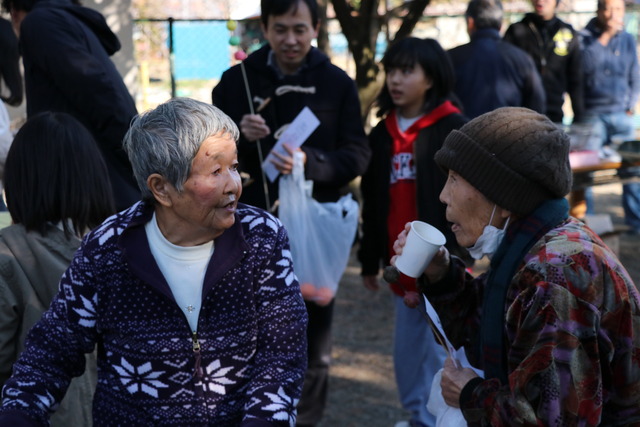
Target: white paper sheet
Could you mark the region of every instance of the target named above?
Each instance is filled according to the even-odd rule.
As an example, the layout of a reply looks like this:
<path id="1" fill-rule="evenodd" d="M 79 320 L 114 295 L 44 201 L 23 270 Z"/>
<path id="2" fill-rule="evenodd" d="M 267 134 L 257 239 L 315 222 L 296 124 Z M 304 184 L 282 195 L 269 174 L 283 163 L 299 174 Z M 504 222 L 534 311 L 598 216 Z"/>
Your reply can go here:
<path id="1" fill-rule="evenodd" d="M 438 315 L 434 308 L 424 294 L 422 294 L 425 304 L 425 309 L 426 313 L 432 321 L 436 328 L 443 338 L 451 356 L 459 367 L 468 367 L 473 369 L 478 375 L 483 376 L 483 371 L 472 366 L 467 359 L 464 347 L 461 347 L 456 350 L 448 339 L 443 329 Z"/>
<path id="2" fill-rule="evenodd" d="M 456 353 L 456 349 L 452 345 L 448 339 L 442 327 L 439 317 L 437 313 L 429 301 L 423 293 L 423 297 L 425 304 L 426 313 L 431 320 L 433 324 L 437 329 L 440 334 L 444 339 L 446 345 L 449 350 L 449 354 L 455 359 Z"/>
<path id="3" fill-rule="evenodd" d="M 304 107 L 301 111 L 285 130 L 280 137 L 266 158 L 263 163 L 263 168 L 266 175 L 272 183 L 280 173 L 270 161 L 275 157 L 273 151 L 282 154 L 289 155 L 282 145 L 285 143 L 294 149 L 300 147 L 320 124 L 319 120 L 308 107 Z"/>
<path id="4" fill-rule="evenodd" d="M 448 406 L 442 395 L 441 382 L 442 368 L 434 377 L 432 381 L 430 394 L 427 406 L 428 411 L 436 417 L 436 427 L 461 427 L 467 425 L 460 409 Z M 449 350 L 449 353 L 459 367 L 473 369 L 479 376 L 483 377 L 483 371 L 475 368 L 469 363 L 463 347 L 457 350 L 454 349 L 443 330 L 439 316 L 427 298 L 423 295 L 426 313 L 438 331 L 442 336 Z"/>

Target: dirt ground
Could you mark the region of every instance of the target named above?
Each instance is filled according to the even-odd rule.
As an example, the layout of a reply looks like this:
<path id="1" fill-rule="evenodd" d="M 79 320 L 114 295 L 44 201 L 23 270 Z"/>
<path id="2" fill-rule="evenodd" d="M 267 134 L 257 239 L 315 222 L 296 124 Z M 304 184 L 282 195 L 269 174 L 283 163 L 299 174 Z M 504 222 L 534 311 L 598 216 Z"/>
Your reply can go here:
<path id="1" fill-rule="evenodd" d="M 395 422 L 408 418 L 408 414 L 403 410 L 398 402 L 392 363 L 392 345 L 393 317 L 392 294 L 385 286 L 377 292 L 370 292 L 362 286 L 359 274 L 359 266 L 354 257 L 355 248 L 348 267 L 340 285 L 336 301 L 334 325 L 333 363 L 331 369 L 328 406 L 324 418 L 318 427 L 393 427 Z M 594 188 L 596 213 L 609 213 L 616 228 L 623 228 L 623 215 L 620 198 L 621 186 L 614 184 Z M 621 260 L 636 284 L 640 284 L 640 237 L 623 234 L 618 235 Z"/>

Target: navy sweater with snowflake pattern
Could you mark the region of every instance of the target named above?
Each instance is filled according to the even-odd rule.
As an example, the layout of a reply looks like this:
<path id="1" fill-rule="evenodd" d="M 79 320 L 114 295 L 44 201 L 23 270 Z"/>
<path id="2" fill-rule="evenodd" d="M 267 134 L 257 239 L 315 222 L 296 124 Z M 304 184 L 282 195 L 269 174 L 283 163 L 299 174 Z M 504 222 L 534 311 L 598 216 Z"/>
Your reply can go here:
<path id="1" fill-rule="evenodd" d="M 48 416 L 62 398 L 71 378 L 84 371 L 84 353 L 98 347 L 98 382 L 93 407 L 95 425 L 138 425 L 293 426 L 306 365 L 306 335 L 307 315 L 292 266 L 286 232 L 279 220 L 261 210 L 239 204 L 235 224 L 215 240 L 215 250 L 205 276 L 197 334 L 193 334 L 184 315 L 175 300 L 150 251 L 144 228 L 153 211 L 153 207 L 141 202 L 111 218 L 87 235 L 60 283 L 60 291 L 41 320 L 29 334 L 25 351 L 15 365 L 12 378 L 6 382 L 0 413 L 0 425 L 46 425 Z"/>

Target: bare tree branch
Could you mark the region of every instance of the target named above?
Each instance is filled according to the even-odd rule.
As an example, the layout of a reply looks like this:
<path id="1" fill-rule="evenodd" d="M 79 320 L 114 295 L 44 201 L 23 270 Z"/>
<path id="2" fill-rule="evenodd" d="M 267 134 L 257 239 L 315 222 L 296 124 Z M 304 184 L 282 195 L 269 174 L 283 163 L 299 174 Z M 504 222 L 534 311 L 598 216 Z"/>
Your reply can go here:
<path id="1" fill-rule="evenodd" d="M 328 0 L 318 0 L 319 29 L 317 38 L 318 48 L 324 52 L 327 56 L 331 56 L 331 46 L 330 46 L 327 28 L 327 17 L 326 12 Z"/>
<path id="2" fill-rule="evenodd" d="M 336 17 L 340 23 L 343 33 L 348 40 L 355 38 L 356 25 L 355 21 L 351 15 L 351 9 L 349 5 L 346 0 L 331 0 Z"/>
<path id="3" fill-rule="evenodd" d="M 367 113 L 381 85 L 378 65 L 375 60 L 377 38 L 384 24 L 388 31 L 387 21 L 391 15 L 398 14 L 400 10 L 406 9 L 407 13 L 398 31 L 394 36 L 393 41 L 410 35 L 423 13 L 430 0 L 413 0 L 389 11 L 383 16 L 379 16 L 378 12 L 379 0 L 361 0 L 360 9 L 355 11 L 348 0 L 331 0 L 337 18 L 340 23 L 342 30 L 355 63 L 356 71 L 355 79 L 363 109 L 363 116 Z"/>
<path id="4" fill-rule="evenodd" d="M 393 39 L 394 41 L 399 40 L 410 35 L 415 27 L 417 23 L 423 15 L 424 11 L 430 2 L 430 0 L 412 0 L 409 4 L 409 9 L 407 14 L 404 18 L 402 22 L 401 26 L 396 33 Z"/>

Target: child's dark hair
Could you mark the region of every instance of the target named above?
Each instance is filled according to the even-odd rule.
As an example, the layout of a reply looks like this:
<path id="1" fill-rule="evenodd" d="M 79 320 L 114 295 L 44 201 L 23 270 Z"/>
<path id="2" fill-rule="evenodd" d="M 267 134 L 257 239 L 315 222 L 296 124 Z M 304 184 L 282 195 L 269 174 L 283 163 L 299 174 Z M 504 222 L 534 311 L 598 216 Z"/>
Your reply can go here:
<path id="1" fill-rule="evenodd" d="M 21 224 L 28 230 L 45 234 L 49 223 L 61 223 L 65 233 L 80 236 L 90 229 L 95 227 L 115 211 L 112 191 L 107 168 L 97 145 L 89 131 L 75 118 L 65 113 L 42 112 L 29 118 L 16 135 L 7 156 L 4 173 L 4 184 L 8 210 L 14 223 Z"/>
<path id="2" fill-rule="evenodd" d="M 457 104 L 456 98 L 453 93 L 455 81 L 454 70 L 448 55 L 435 39 L 423 39 L 412 37 L 407 37 L 393 43 L 387 50 L 382 60 L 385 74 L 394 69 L 400 69 L 413 68 L 417 63 L 429 78 L 433 80 L 433 85 L 425 94 L 423 112 L 427 113 L 446 100 L 450 100 Z M 384 87 L 376 99 L 378 109 L 377 116 L 382 117 L 395 107 L 385 81 Z"/>
<path id="3" fill-rule="evenodd" d="M 301 2 L 306 4 L 310 11 L 313 28 L 318 24 L 318 5 L 316 0 L 261 0 L 261 21 L 266 28 L 269 16 L 280 16 L 286 14 L 292 7 L 295 12 Z"/>

